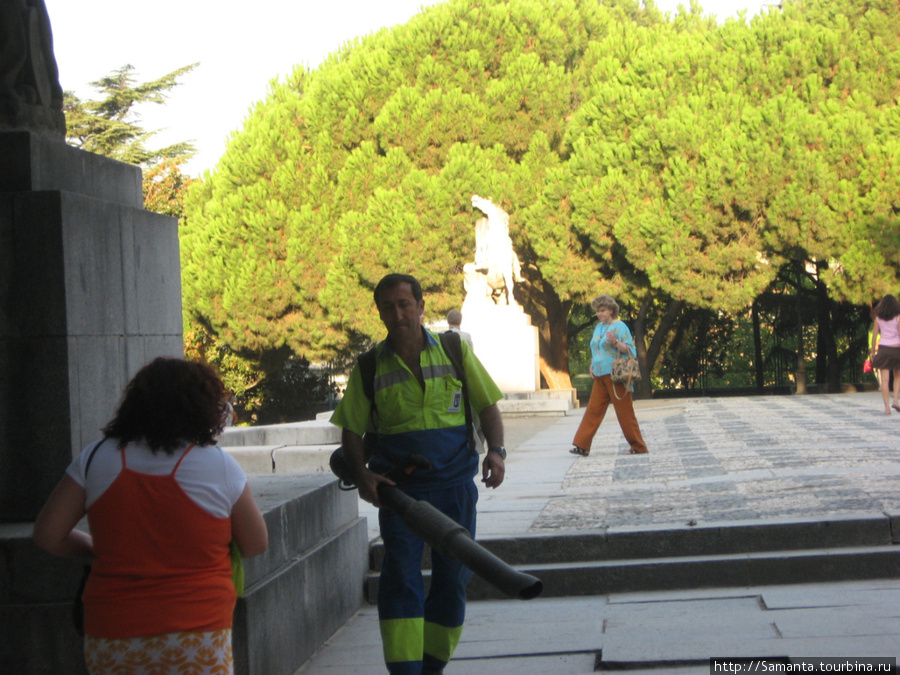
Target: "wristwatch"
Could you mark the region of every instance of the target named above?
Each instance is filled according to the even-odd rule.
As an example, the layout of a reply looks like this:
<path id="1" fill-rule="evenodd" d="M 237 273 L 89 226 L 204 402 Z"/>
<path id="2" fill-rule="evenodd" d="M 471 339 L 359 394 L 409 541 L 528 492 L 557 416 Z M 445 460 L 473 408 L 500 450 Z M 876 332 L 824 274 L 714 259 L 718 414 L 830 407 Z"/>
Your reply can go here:
<path id="1" fill-rule="evenodd" d="M 492 446 L 488 448 L 488 452 L 494 452 L 498 453 L 501 457 L 501 459 L 505 460 L 507 456 L 507 452 L 504 446 Z"/>

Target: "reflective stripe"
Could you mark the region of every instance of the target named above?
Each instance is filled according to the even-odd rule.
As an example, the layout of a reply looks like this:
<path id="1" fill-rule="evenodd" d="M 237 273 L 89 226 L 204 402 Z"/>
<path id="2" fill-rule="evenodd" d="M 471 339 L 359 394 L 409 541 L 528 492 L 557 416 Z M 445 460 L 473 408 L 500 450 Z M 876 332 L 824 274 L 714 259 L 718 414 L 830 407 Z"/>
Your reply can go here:
<path id="1" fill-rule="evenodd" d="M 379 437 L 414 431 L 461 427 L 463 440 L 465 444 L 465 412 L 462 406 L 453 404 L 460 391 L 459 379 L 446 375 L 427 378 L 423 389 L 390 348 L 389 341 L 384 341 L 376 349 L 377 354 L 374 405 L 377 409 Z M 361 381 L 362 375 L 358 363 L 351 373 L 347 389 L 330 422 L 362 436 L 370 427 L 373 402 L 368 400 Z M 472 409 L 478 412 L 501 399 L 502 395 L 483 366 L 471 352 L 468 345 L 463 343 L 465 373 Z M 422 369 L 438 366 L 450 367 L 450 361 L 433 335 L 428 332 L 428 347 L 419 355 Z M 449 452 L 456 453 L 458 446 L 454 445 Z M 402 382 L 393 383 L 395 378 L 404 378 Z M 382 447 L 391 443 L 378 441 Z M 382 375 L 392 379 L 379 380 Z M 442 371 L 431 371 L 436 375 Z"/>
<path id="2" fill-rule="evenodd" d="M 376 376 L 374 386 L 374 391 L 377 392 L 392 386 L 406 382 L 410 379 L 410 373 L 402 369 L 398 369 L 393 371 Z M 437 365 L 422 367 L 423 379 L 427 380 L 440 378 L 447 374 L 457 377 L 452 365 L 448 364 L 444 365 Z"/>
<path id="3" fill-rule="evenodd" d="M 461 638 L 463 627 L 461 626 L 451 628 L 430 622 L 424 622 L 424 652 L 429 655 L 443 662 L 448 662 L 453 654 Z"/>
<path id="4" fill-rule="evenodd" d="M 413 618 L 389 619 L 380 621 L 380 628 L 383 645 L 384 658 L 386 663 L 391 663 L 411 661 L 421 661 L 423 656 L 423 627 L 424 621 L 423 617 Z"/>
<path id="5" fill-rule="evenodd" d="M 377 392 L 397 384 L 404 383 L 410 379 L 410 373 L 407 371 L 402 369 L 398 369 L 393 371 L 376 376 L 374 384 L 374 391 Z"/>
<path id="6" fill-rule="evenodd" d="M 449 363 L 445 365 L 435 365 L 422 368 L 423 376 L 424 379 L 434 379 L 442 377 L 447 374 L 455 375 L 453 368 Z"/>

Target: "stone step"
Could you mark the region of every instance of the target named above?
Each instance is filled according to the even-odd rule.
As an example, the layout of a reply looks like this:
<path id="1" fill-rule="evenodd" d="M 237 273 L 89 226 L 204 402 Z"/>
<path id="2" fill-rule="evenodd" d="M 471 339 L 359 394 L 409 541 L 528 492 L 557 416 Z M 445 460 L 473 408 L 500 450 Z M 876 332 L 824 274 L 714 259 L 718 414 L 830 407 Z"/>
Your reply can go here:
<path id="1" fill-rule="evenodd" d="M 564 597 L 627 592 L 810 583 L 899 577 L 900 573 L 900 545 L 871 547 L 854 547 L 826 550 L 780 551 L 712 556 L 689 556 L 632 560 L 621 560 L 513 566 L 518 570 L 536 577 L 544 583 L 541 597 Z M 495 600 L 508 598 L 476 575 L 466 589 L 469 600 Z M 367 577 L 366 596 L 369 603 L 376 604 L 379 574 L 372 571 Z M 423 571 L 427 589 L 430 580 L 430 570 Z"/>
<path id="2" fill-rule="evenodd" d="M 314 420 L 293 423 L 252 427 L 230 427 L 225 429 L 219 439 L 219 445 L 229 452 L 248 474 L 261 474 L 329 471 L 328 459 L 331 453 L 340 443 L 341 429 L 329 423 L 333 411 L 318 413 Z M 546 415 L 561 416 L 578 407 L 574 389 L 506 393 L 498 405 L 502 414 L 509 417 Z"/>
<path id="3" fill-rule="evenodd" d="M 289 446 L 250 446 L 224 447 L 223 449 L 236 459 L 246 474 L 320 473 L 324 472 L 331 476 L 329 458 L 338 445 L 329 445 Z"/>
<path id="4" fill-rule="evenodd" d="M 506 417 L 514 417 L 544 415 L 564 416 L 568 412 L 578 407 L 567 399 L 549 399 L 504 399 L 498 402 L 498 407 L 502 415 Z"/>
<path id="5" fill-rule="evenodd" d="M 341 429 L 329 423 L 333 411 L 318 412 L 315 419 L 292 423 L 246 427 L 229 427 L 224 430 L 219 439 L 219 445 L 226 449 L 244 447 L 256 449 L 262 447 L 289 446 L 293 447 L 335 445 L 340 443 Z M 510 416 L 537 415 L 562 415 L 578 407 L 577 393 L 575 389 L 560 389 L 556 390 L 522 391 L 506 392 L 498 405 L 502 414 Z"/>
<path id="6" fill-rule="evenodd" d="M 508 401 L 515 400 L 554 400 L 559 399 L 572 401 L 574 403 L 576 400 L 577 389 L 542 389 L 534 391 L 508 391 L 503 393 L 504 399 Z"/>
<path id="7" fill-rule="evenodd" d="M 551 565 L 517 566 L 520 571 L 537 576 L 543 583 L 542 597 L 565 597 L 623 592 L 656 591 L 712 587 L 741 587 L 842 581 L 897 577 L 900 573 L 900 545 L 795 551 L 778 551 L 757 553 L 590 562 Z M 467 596 L 473 600 L 505 598 L 501 593 L 476 576 L 467 588 Z"/>
<path id="8" fill-rule="evenodd" d="M 247 446 L 316 446 L 340 443 L 341 430 L 325 419 L 316 419 L 307 421 L 273 425 L 265 425 L 253 427 L 229 427 L 224 430 L 219 439 L 219 445 L 224 448 Z"/>
<path id="9" fill-rule="evenodd" d="M 535 391 L 516 391 L 504 392 L 504 398 L 498 402 L 498 407 L 503 415 L 508 417 L 542 415 L 564 415 L 568 412 L 579 407 L 576 389 L 562 389 L 550 390 L 544 389 Z"/>
<path id="10" fill-rule="evenodd" d="M 518 570 L 537 576 L 544 584 L 543 596 L 556 597 L 597 593 L 761 584 L 804 583 L 900 576 L 900 530 L 892 526 L 892 519 L 884 514 L 865 514 L 821 520 L 805 519 L 790 521 L 741 522 L 667 528 L 609 528 L 598 531 L 483 540 L 478 543 Z M 371 547 L 367 595 L 370 602 L 376 597 L 380 564 L 384 554 L 380 542 Z M 472 599 L 500 599 L 499 593 L 476 576 L 467 588 Z M 427 573 L 430 562 L 427 550 L 423 563 Z"/>
<path id="11" fill-rule="evenodd" d="M 549 534 L 527 534 L 514 537 L 478 539 L 478 543 L 510 565 L 559 564 L 588 561 L 672 557 L 680 555 L 710 555 L 811 549 L 891 545 L 900 543 L 900 523 L 893 523 L 891 518 L 881 513 L 832 516 L 829 520 L 809 518 L 760 521 L 734 521 L 726 523 L 703 523 L 695 525 L 674 525 L 667 527 L 612 527 L 596 530 Z M 370 567 L 377 572 L 383 558 L 383 544 L 378 540 L 370 546 Z M 426 549 L 425 568 L 430 564 Z"/>
<path id="12" fill-rule="evenodd" d="M 341 626 L 357 611 L 362 601 L 359 579 L 366 567 L 365 551 L 366 531 L 365 519 L 359 517 L 357 496 L 339 490 L 334 477 L 318 474 L 295 474 L 279 476 L 250 476 L 250 484 L 265 519 L 269 537 L 269 548 L 264 554 L 244 561 L 246 592 L 237 604 L 233 629 L 235 672 L 291 675 Z"/>

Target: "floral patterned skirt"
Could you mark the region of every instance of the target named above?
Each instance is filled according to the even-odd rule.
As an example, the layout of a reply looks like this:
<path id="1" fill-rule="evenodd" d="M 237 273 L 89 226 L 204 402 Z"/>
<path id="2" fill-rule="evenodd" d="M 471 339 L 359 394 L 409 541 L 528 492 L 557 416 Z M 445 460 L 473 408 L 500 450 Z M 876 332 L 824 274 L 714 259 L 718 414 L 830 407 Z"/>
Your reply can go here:
<path id="1" fill-rule="evenodd" d="M 109 638 L 85 637 L 85 658 L 88 671 L 91 675 L 190 675 L 233 675 L 232 632 L 229 628 L 210 632 L 185 632 L 127 638 Z"/>

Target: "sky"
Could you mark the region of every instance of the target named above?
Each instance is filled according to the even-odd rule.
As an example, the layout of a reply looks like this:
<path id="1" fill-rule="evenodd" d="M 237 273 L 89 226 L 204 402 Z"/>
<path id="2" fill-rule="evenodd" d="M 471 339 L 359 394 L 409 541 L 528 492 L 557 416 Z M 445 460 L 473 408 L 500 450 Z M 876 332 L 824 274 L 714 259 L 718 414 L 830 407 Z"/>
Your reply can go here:
<path id="1" fill-rule="evenodd" d="M 215 166 L 231 133 L 241 128 L 253 105 L 265 98 L 271 80 L 286 78 L 298 64 L 314 69 L 329 55 L 349 41 L 407 21 L 425 7 L 438 4 L 439 0 L 274 0 L 261 5 L 205 0 L 156 0 L 147 3 L 118 0 L 45 0 L 51 23 L 61 86 L 86 100 L 100 97 L 90 84 L 129 63 L 138 82 L 156 79 L 187 64 L 200 63 L 191 73 L 182 77 L 164 105 L 144 104 L 137 109 L 142 128 L 158 132 L 147 144 L 151 149 L 190 139 L 199 151 L 185 166 L 186 173 L 196 177 Z M 706 14 L 715 14 L 720 21 L 746 10 L 748 20 L 771 0 L 698 0 Z M 689 0 L 655 0 L 661 10 L 676 13 L 679 4 L 689 4 Z"/>

